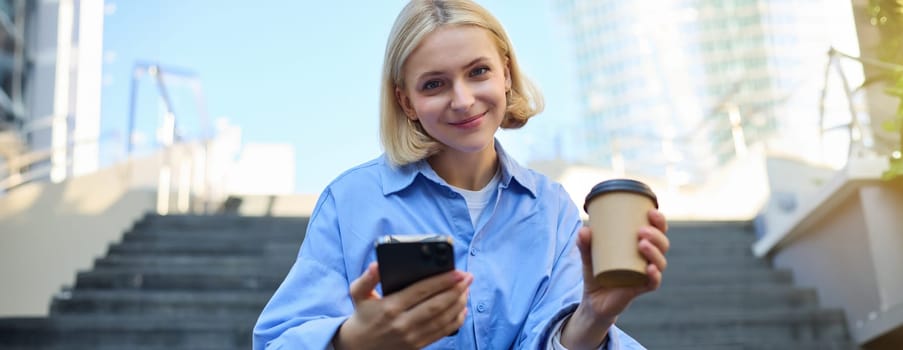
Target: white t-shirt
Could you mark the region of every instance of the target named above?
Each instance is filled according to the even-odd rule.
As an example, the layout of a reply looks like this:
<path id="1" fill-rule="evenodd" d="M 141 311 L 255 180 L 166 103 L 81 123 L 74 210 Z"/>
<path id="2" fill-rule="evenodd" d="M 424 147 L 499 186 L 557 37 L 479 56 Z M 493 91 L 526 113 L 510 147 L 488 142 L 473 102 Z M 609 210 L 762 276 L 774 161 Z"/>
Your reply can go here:
<path id="1" fill-rule="evenodd" d="M 501 176 L 500 172 L 498 170 L 488 184 L 478 191 L 473 191 L 452 186 L 453 189 L 464 197 L 470 216 L 472 224 L 476 230 L 481 218 L 490 202 L 494 199 Z"/>

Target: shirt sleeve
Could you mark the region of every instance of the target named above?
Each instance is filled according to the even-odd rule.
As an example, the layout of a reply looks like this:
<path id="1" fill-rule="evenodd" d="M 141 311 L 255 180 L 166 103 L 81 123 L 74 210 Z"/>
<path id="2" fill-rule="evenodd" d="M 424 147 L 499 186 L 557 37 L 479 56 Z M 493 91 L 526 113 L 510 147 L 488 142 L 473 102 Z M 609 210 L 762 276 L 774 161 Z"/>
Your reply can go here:
<path id="1" fill-rule="evenodd" d="M 306 234 L 297 259 L 284 280 L 260 315 L 253 332 L 253 350 L 274 349 L 326 349 L 338 329 L 348 316 L 353 313 L 353 305 L 349 293 L 349 282 L 346 276 L 342 248 L 341 231 L 333 197 L 328 188 L 320 198 L 312 214 Z"/>
<path id="2" fill-rule="evenodd" d="M 548 347 L 566 319 L 575 311 L 580 301 L 583 288 L 582 273 L 582 263 L 576 243 L 578 230 L 583 226 L 578 210 L 564 190 L 559 186 L 558 197 L 560 210 L 556 226 L 548 228 L 556 231 L 558 235 L 567 237 L 566 243 L 559 249 L 560 253 L 555 262 L 549 279 L 539 291 L 527 321 L 516 345 L 517 349 L 557 349 Z M 645 348 L 625 333 L 613 325 L 609 330 L 607 345 L 602 349 L 617 350 L 633 350 Z"/>
<path id="3" fill-rule="evenodd" d="M 620 342 L 621 337 L 627 337 L 628 341 L 626 349 L 644 349 L 641 345 L 614 326 L 612 326 L 609 331 L 609 335 L 598 349 L 601 350 L 610 350 L 621 349 Z M 568 349 L 561 344 L 561 336 L 565 322 L 569 319 L 570 315 L 557 322 L 554 327 L 553 336 L 549 341 L 546 347 L 547 350 L 566 350 Z"/>
<path id="4" fill-rule="evenodd" d="M 568 350 L 561 343 L 561 334 L 563 329 L 563 325 L 569 317 L 558 321 L 554 327 L 553 336 L 549 341 L 546 347 L 547 350 Z"/>

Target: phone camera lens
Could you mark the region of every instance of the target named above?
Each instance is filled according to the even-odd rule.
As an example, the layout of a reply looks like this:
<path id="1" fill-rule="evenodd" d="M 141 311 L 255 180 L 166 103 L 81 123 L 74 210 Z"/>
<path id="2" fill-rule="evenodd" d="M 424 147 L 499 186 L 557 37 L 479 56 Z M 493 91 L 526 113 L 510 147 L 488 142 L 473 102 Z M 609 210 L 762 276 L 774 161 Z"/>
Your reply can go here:
<path id="1" fill-rule="evenodd" d="M 446 264 L 450 261 L 451 255 L 451 251 L 447 245 L 442 244 L 435 246 L 435 263 L 440 266 Z"/>
<path id="2" fill-rule="evenodd" d="M 420 246 L 421 258 L 425 261 L 431 260 L 432 255 L 431 252 L 429 245 L 423 244 Z"/>

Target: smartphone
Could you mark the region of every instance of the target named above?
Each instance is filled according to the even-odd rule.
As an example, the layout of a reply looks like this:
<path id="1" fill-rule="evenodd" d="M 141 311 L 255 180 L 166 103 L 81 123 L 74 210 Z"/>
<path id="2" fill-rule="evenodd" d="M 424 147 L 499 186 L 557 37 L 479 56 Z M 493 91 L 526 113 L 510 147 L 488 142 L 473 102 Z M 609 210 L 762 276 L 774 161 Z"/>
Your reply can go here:
<path id="1" fill-rule="evenodd" d="M 382 288 L 383 295 L 389 295 L 402 289 L 418 281 L 431 276 L 454 270 L 455 263 L 452 237 L 445 235 L 388 235 L 380 238 L 376 243 L 376 252 Z"/>

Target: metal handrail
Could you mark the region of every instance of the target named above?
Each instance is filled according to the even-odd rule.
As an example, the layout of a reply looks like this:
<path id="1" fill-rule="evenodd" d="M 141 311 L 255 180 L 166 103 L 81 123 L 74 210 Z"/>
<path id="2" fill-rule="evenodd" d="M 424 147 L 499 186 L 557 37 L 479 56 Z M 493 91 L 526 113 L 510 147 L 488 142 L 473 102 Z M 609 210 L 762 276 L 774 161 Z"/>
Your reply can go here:
<path id="1" fill-rule="evenodd" d="M 133 66 L 130 88 L 130 96 L 127 132 L 128 138 L 126 148 L 126 156 L 130 156 L 134 149 L 134 143 L 131 137 L 135 130 L 138 86 L 141 78 L 147 75 L 154 79 L 159 94 L 162 99 L 166 113 L 176 116 L 173 104 L 167 86 L 167 81 L 187 83 L 194 92 L 200 119 L 202 132 L 201 139 L 209 139 L 212 133 L 207 113 L 205 100 L 198 75 L 191 71 L 150 62 L 138 62 Z M 178 133 L 178 122 L 177 120 L 173 130 L 174 141 Z"/>
<path id="2" fill-rule="evenodd" d="M 7 164 L 0 164 L 0 194 L 17 186 L 40 178 L 50 173 L 50 169 L 38 171 L 32 168 L 34 165 L 51 159 L 54 152 L 62 150 L 67 150 L 79 145 L 105 142 L 114 137 L 101 135 L 100 137 L 89 139 L 79 139 L 73 140 L 65 145 L 58 147 L 32 151 L 7 160 Z M 67 167 L 73 162 L 71 156 L 67 156 L 65 163 Z"/>
<path id="3" fill-rule="evenodd" d="M 848 77 L 839 63 L 839 59 L 842 58 L 855 61 L 864 66 L 871 66 L 882 70 L 894 72 L 903 72 L 903 65 L 900 65 L 869 58 L 856 56 L 840 51 L 833 47 L 831 47 L 828 52 L 829 59 L 825 69 L 824 80 L 824 85 L 821 96 L 819 114 L 820 137 L 823 139 L 825 131 L 841 128 L 846 128 L 850 139 L 850 146 L 847 153 L 847 158 L 851 157 L 854 151 L 853 144 L 862 149 L 867 148 L 861 138 L 854 138 L 854 129 L 861 133 L 862 127 L 859 122 L 858 115 L 853 103 L 856 94 L 861 91 L 867 82 L 855 88 L 851 88 Z M 827 98 L 828 86 L 828 79 L 833 67 L 841 79 L 843 86 L 851 119 L 849 123 L 845 123 L 828 128 L 824 128 L 824 120 L 826 115 L 825 104 Z M 900 131 L 900 137 L 903 141 L 903 128 Z"/>
<path id="4" fill-rule="evenodd" d="M 164 152 L 164 163 L 161 168 L 159 194 L 164 198 L 173 189 L 171 179 L 164 180 L 164 176 L 172 176 L 171 170 L 175 167 L 172 151 L 188 141 L 179 138 L 176 126 L 176 115 L 167 87 L 167 82 L 187 82 L 193 90 L 201 120 L 200 144 L 202 148 L 204 163 L 203 206 L 204 212 L 208 211 L 210 190 L 209 177 L 209 145 L 212 135 L 203 94 L 198 76 L 190 71 L 169 67 L 164 67 L 156 63 L 138 62 L 133 69 L 132 84 L 128 120 L 128 132 L 126 136 L 126 158 L 133 158 L 134 142 L 133 138 L 136 116 L 138 80 L 147 75 L 154 78 L 160 96 L 164 102 L 168 123 L 162 144 Z M 51 159 L 54 153 L 63 150 L 67 150 L 79 144 L 101 142 L 103 138 L 99 137 L 95 140 L 74 140 L 62 146 L 41 150 L 37 150 L 8 159 L 6 164 L 0 164 L 0 194 L 16 186 L 46 176 L 51 171 L 43 167 L 32 169 L 34 165 Z M 34 121 L 20 128 L 20 133 L 27 133 L 52 127 L 57 116 L 48 116 Z M 179 195 L 179 206 L 183 207 L 184 198 L 191 195 L 191 188 L 186 192 L 182 187 L 176 189 Z M 66 167 L 72 162 L 71 153 L 66 151 Z M 177 164 L 180 168 L 185 168 L 184 159 L 182 164 Z M 163 183 L 168 185 L 165 189 Z M 158 208 L 162 206 L 158 202 Z"/>
<path id="5" fill-rule="evenodd" d="M 198 75 L 191 71 L 150 62 L 138 62 L 133 66 L 130 88 L 130 97 L 126 149 L 126 157 L 131 157 L 134 150 L 133 134 L 135 129 L 138 87 L 139 80 L 146 75 L 154 79 L 159 94 L 166 110 L 163 145 L 166 150 L 165 161 L 159 175 L 157 206 L 159 215 L 168 213 L 169 193 L 172 187 L 172 170 L 176 165 L 170 151 L 175 144 L 185 142 L 179 136 L 177 115 L 170 97 L 167 82 L 176 82 L 187 83 L 192 89 L 198 109 L 201 127 L 200 141 L 203 146 L 204 171 L 203 210 L 205 214 L 209 209 L 210 199 L 209 168 L 209 145 L 212 133 L 207 113 L 205 100 Z M 183 202 L 183 190 L 178 190 L 180 206 Z M 185 167 L 179 163 L 180 168 Z"/>

